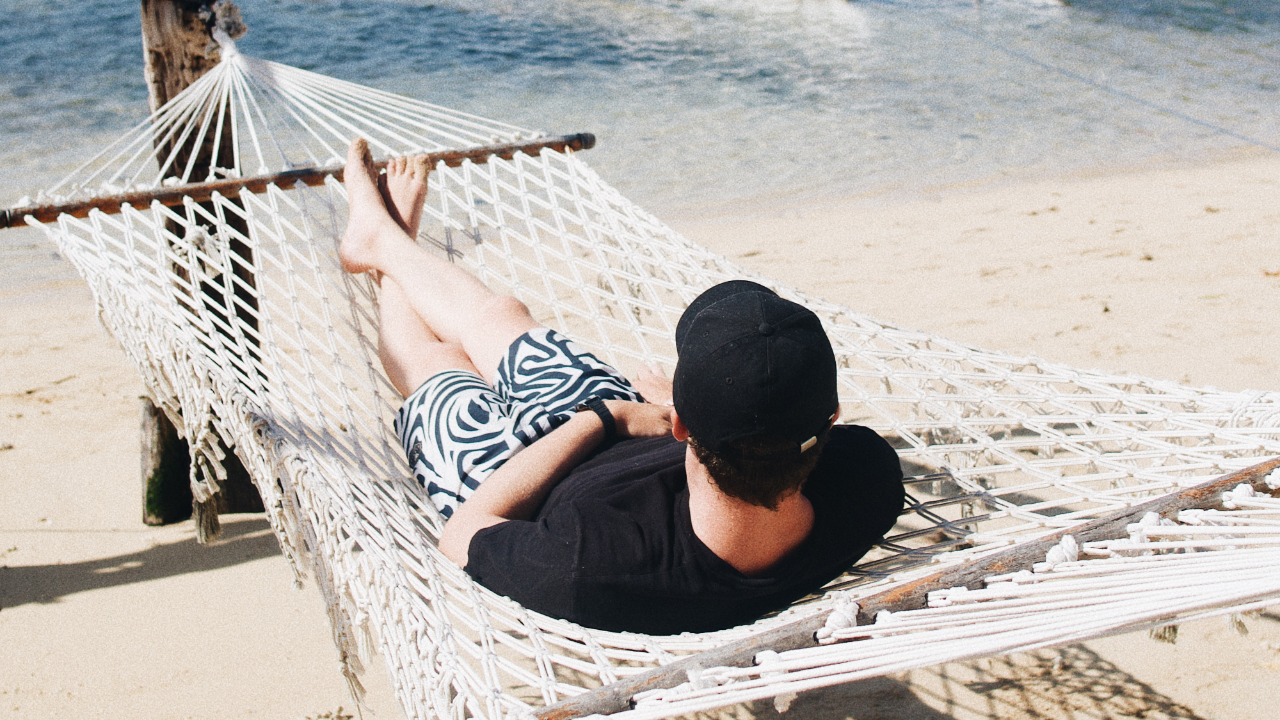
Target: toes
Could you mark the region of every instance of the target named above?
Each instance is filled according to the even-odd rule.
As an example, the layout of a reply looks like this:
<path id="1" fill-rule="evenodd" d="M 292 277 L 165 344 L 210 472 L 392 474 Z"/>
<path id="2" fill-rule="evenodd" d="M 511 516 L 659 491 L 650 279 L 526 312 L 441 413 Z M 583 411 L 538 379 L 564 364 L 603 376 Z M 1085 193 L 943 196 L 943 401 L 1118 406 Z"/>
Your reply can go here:
<path id="1" fill-rule="evenodd" d="M 367 182 L 376 186 L 379 181 L 379 173 L 373 164 L 371 155 L 366 141 L 362 138 L 356 138 L 349 147 L 345 176 L 348 182 L 355 180 L 359 181 L 361 177 Z"/>
<path id="2" fill-rule="evenodd" d="M 425 184 L 427 181 L 427 177 L 430 171 L 427 158 L 425 154 L 418 154 L 410 157 L 411 167 L 411 173 L 414 178 Z"/>
<path id="3" fill-rule="evenodd" d="M 372 165 L 372 157 L 367 142 L 364 138 L 354 138 L 351 143 L 348 152 L 348 163 L 354 165 Z"/>
<path id="4" fill-rule="evenodd" d="M 363 157 L 369 155 L 369 150 L 367 142 L 364 138 L 358 137 L 352 140 L 349 146 L 348 159 L 354 161 L 361 161 Z"/>

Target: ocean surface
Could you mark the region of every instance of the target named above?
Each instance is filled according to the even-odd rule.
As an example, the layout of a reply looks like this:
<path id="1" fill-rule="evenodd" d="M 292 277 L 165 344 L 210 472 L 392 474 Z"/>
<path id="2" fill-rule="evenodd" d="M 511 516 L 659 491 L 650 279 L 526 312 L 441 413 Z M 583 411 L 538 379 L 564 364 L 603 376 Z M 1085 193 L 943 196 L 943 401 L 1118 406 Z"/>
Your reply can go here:
<path id="1" fill-rule="evenodd" d="M 1067 172 L 1089 167 L 1203 158 L 1252 146 L 1280 151 L 1280 2 L 1265 0 L 989 0 L 451 0 L 396 2 L 373 0 L 240 0 L 249 33 L 237 43 L 243 52 L 550 133 L 592 131 L 600 140 L 586 159 L 622 192 L 663 218 L 861 194 L 904 195 L 957 183 Z M 147 115 L 137 1 L 0 0 L 0 206 L 50 184 Z M 11 296 L 66 278 L 42 235 L 23 230 L 0 232 L 0 295 Z"/>

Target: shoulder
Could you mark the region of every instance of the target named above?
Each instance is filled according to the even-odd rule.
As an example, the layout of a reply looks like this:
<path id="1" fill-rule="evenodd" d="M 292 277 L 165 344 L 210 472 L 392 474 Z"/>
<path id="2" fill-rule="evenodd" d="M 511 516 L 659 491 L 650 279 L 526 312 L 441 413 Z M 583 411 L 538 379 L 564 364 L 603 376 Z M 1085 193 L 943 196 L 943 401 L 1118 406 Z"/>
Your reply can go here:
<path id="1" fill-rule="evenodd" d="M 905 494 L 900 463 L 895 449 L 872 429 L 856 425 L 838 425 L 832 429 L 832 434 L 814 471 L 803 491 L 818 507 L 825 507 L 840 513 L 856 516 L 885 532 L 891 526 L 901 511 Z"/>
<path id="2" fill-rule="evenodd" d="M 872 429 L 857 425 L 837 425 L 831 429 L 831 436 L 823 450 L 823 455 L 819 462 L 819 467 L 841 465 L 849 469 L 849 464 L 867 473 L 885 477 L 893 477 L 900 481 L 902 476 L 900 463 L 897 454 L 892 445 Z"/>

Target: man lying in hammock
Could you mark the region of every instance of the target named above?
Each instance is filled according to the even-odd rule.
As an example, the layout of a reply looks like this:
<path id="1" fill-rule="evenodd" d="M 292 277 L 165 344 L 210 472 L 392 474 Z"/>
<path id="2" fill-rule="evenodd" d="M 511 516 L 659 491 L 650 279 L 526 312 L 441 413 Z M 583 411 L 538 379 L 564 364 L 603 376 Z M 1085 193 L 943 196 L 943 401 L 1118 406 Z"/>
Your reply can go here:
<path id="1" fill-rule="evenodd" d="M 415 244 L 429 168 L 422 159 L 394 160 L 380 179 L 362 139 L 351 145 L 345 177 L 351 217 L 339 254 L 347 272 L 373 272 L 380 282 L 380 357 L 391 383 L 407 398 L 395 421 L 416 477 L 448 520 L 438 548 L 484 586 L 537 611 L 595 628 L 661 634 L 720 629 L 742 624 L 811 593 L 849 567 L 892 527 L 904 501 L 900 467 L 894 449 L 867 427 L 833 425 L 839 414 L 834 353 L 816 314 L 754 283 L 736 280 L 713 287 L 690 304 L 675 330 L 679 360 L 672 381 L 643 369 L 634 384 L 556 331 L 538 324 L 520 300 L 494 294 L 464 270 Z"/>

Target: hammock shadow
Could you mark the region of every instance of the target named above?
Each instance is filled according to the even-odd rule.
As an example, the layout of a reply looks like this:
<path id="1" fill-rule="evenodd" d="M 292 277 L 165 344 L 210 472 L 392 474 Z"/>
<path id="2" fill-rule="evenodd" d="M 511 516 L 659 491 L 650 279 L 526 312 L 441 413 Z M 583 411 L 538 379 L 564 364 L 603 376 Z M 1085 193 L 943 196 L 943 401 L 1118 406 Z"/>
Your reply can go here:
<path id="1" fill-rule="evenodd" d="M 949 714 L 996 718 L 1016 717 L 1029 719 L 1141 717 L 1157 717 L 1172 720 L 1207 720 L 1193 709 L 1174 700 L 1107 660 L 1084 644 L 947 665 L 911 673 L 911 683 L 918 694 L 935 697 L 932 705 L 942 705 Z M 1134 642 L 1150 642 L 1144 636 Z"/>
<path id="2" fill-rule="evenodd" d="M 799 694 L 784 715 L 779 714 L 770 700 L 685 717 L 689 720 L 841 720 L 967 720 L 1017 718 L 1025 720 L 1055 720 L 1073 718 L 1100 720 L 1122 717 L 1156 717 L 1171 720 L 1208 720 L 1192 709 L 1169 698 L 1081 644 L 1067 647 L 939 666 L 888 677 L 874 678 Z"/>
<path id="3" fill-rule="evenodd" d="M 259 515 L 234 517 L 225 521 L 220 541 L 213 545 L 199 546 L 194 536 L 178 542 L 157 545 L 142 551 L 73 563 L 0 567 L 0 611 L 29 603 L 55 603 L 74 593 L 114 587 L 190 573 L 215 570 L 280 554 L 279 545 L 266 519 Z"/>
<path id="4" fill-rule="evenodd" d="M 756 720 L 836 720 L 843 718 L 862 720 L 954 720 L 953 716 L 940 711 L 921 700 L 909 683 L 890 677 L 880 677 L 800 694 L 782 715 L 772 701 L 755 702 L 751 707 L 751 716 Z"/>

